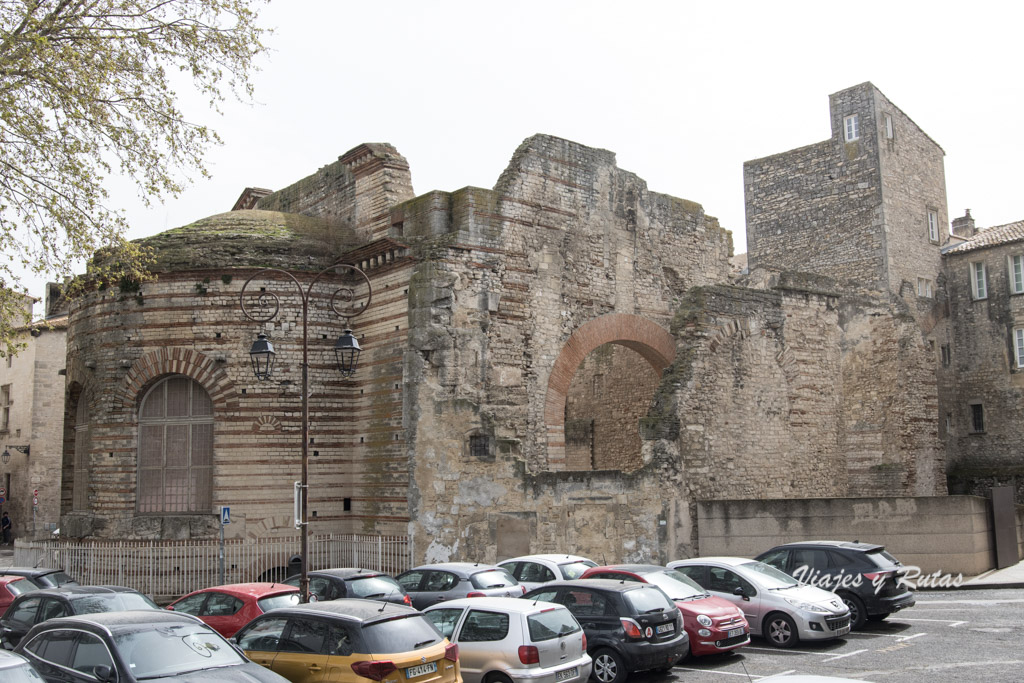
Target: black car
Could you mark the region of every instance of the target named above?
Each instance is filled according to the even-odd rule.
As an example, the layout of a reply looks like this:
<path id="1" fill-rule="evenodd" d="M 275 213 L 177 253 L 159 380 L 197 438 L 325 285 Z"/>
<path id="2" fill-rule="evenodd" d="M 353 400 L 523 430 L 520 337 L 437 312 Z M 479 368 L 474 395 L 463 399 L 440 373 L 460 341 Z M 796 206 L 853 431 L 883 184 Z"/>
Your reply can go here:
<path id="1" fill-rule="evenodd" d="M 0 619 L 0 638 L 7 649 L 13 649 L 34 625 L 56 617 L 114 611 L 147 609 L 160 610 L 159 606 L 146 596 L 130 588 L 115 586 L 65 586 L 61 588 L 45 589 L 23 594 L 14 600 Z"/>
<path id="2" fill-rule="evenodd" d="M 405 590 L 394 578 L 385 573 L 358 568 L 334 568 L 308 572 L 310 594 L 320 600 L 333 600 L 343 598 L 359 598 L 392 602 L 411 606 L 412 602 Z M 287 585 L 299 587 L 300 575 L 294 575 L 283 581 Z"/>
<path id="3" fill-rule="evenodd" d="M 866 621 L 881 621 L 891 614 L 916 604 L 912 590 L 900 581 L 905 571 L 901 563 L 880 545 L 859 542 L 829 541 L 808 541 L 780 545 L 754 558 L 775 567 L 799 580 L 833 592 L 840 596 L 850 609 L 852 630 L 861 629 Z"/>
<path id="4" fill-rule="evenodd" d="M 651 584 L 603 579 L 587 579 L 548 583 L 527 593 L 522 599 L 535 600 L 565 605 L 584 629 L 588 652 L 593 660 L 593 677 L 600 683 L 621 683 L 632 671 L 667 670 L 688 653 L 689 644 L 679 610 L 663 591 Z"/>
<path id="5" fill-rule="evenodd" d="M 47 568 L 23 567 L 11 567 L 0 570 L 0 574 L 18 576 L 22 576 L 39 588 L 55 588 L 67 585 L 80 585 L 77 581 L 61 569 Z"/>
<path id="6" fill-rule="evenodd" d="M 98 682 L 135 683 L 142 680 L 181 680 L 193 683 L 283 683 L 286 679 L 247 659 L 229 642 L 195 617 L 162 610 L 148 610 L 101 613 L 52 619 L 33 627 L 14 651 L 26 657 L 47 683 Z"/>

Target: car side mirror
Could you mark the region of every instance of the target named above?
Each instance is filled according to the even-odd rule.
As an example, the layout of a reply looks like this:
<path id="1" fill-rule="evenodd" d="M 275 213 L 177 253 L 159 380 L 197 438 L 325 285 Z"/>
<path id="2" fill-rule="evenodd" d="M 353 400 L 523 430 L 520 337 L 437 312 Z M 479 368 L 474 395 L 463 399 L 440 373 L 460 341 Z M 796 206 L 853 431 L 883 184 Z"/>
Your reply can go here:
<path id="1" fill-rule="evenodd" d="M 738 586 L 734 589 L 733 594 L 740 597 L 745 601 L 749 601 L 750 599 L 746 594 L 742 586 Z"/>
<path id="2" fill-rule="evenodd" d="M 98 665 L 93 667 L 92 674 L 96 679 L 102 683 L 107 683 L 115 680 L 113 669 L 109 666 L 103 665 Z"/>

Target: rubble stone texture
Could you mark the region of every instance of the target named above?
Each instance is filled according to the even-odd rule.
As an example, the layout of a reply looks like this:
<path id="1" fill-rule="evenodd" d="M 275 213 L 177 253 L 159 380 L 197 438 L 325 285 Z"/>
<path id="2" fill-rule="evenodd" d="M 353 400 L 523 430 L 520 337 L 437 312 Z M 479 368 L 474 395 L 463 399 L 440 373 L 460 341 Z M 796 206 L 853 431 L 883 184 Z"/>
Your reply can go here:
<path id="1" fill-rule="evenodd" d="M 408 164 L 390 144 L 365 143 L 292 186 L 273 193 L 249 188 L 232 211 L 149 239 L 159 253 L 156 280 L 90 295 L 71 310 L 68 357 L 68 415 L 86 400 L 89 471 L 68 478 L 75 439 L 65 446 L 63 528 L 70 535 L 111 538 L 210 538 L 216 525 L 213 516 L 136 513 L 138 407 L 147 390 L 171 372 L 200 381 L 215 405 L 213 507 L 231 505 L 233 535 L 290 535 L 292 482 L 299 477 L 301 302 L 291 293 L 281 299 L 282 316 L 263 327 L 276 346 L 278 369 L 272 381 L 256 382 L 246 353 L 260 326 L 245 319 L 237 306 L 242 285 L 262 266 L 288 268 L 307 284 L 317 270 L 338 259 L 364 269 L 373 287 L 372 304 L 350 322 L 365 349 L 355 378 L 339 377 L 330 350 L 346 323 L 330 310 L 332 289 L 353 284 L 339 277 L 327 277 L 310 299 L 311 530 L 411 535 L 415 560 L 494 560 L 524 553 L 570 551 L 609 561 L 662 561 L 699 553 L 698 500 L 945 494 L 947 477 L 939 420 L 957 401 L 957 379 L 939 363 L 939 348 L 951 339 L 959 289 L 947 288 L 940 246 L 948 237 L 941 149 L 869 83 L 832 95 L 833 137 L 824 142 L 745 165 L 750 270 L 732 270 L 732 237 L 698 203 L 651 191 L 640 177 L 618 167 L 613 153 L 542 134 L 523 141 L 494 187 L 414 195 Z M 859 139 L 844 140 L 844 117 L 858 115 Z M 929 239 L 927 211 L 938 212 L 939 241 Z M 932 296 L 917 296 L 918 277 L 933 282 Z"/>

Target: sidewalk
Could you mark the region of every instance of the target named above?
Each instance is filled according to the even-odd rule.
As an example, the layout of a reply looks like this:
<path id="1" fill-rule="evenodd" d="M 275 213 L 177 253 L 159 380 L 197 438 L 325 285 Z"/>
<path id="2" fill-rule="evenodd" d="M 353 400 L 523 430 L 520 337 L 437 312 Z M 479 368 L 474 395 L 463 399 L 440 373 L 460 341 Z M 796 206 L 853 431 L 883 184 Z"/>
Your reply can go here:
<path id="1" fill-rule="evenodd" d="M 1004 588 L 1024 588 L 1024 560 L 1016 564 L 1000 570 L 991 570 L 975 577 L 968 579 L 959 589 L 981 589 Z"/>

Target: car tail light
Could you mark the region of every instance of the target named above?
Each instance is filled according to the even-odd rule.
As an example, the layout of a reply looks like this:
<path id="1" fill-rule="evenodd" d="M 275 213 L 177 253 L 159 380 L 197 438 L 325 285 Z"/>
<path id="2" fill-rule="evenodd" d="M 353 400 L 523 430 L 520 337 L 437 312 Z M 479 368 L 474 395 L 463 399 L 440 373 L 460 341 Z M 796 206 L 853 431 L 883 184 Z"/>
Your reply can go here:
<path id="1" fill-rule="evenodd" d="M 445 648 L 445 653 L 444 658 L 453 662 L 458 660 L 459 654 L 459 648 L 457 644 L 449 643 Z"/>
<path id="2" fill-rule="evenodd" d="M 481 597 L 486 597 L 484 593 L 479 591 L 472 591 L 467 594 L 466 598 Z"/>
<path id="3" fill-rule="evenodd" d="M 521 586 L 522 594 L 525 595 L 527 591 L 526 587 L 525 586 Z"/>
<path id="4" fill-rule="evenodd" d="M 587 638 L 584 632 L 582 635 L 582 651 L 586 653 L 587 647 Z"/>
<path id="5" fill-rule="evenodd" d="M 404 595 L 403 598 L 403 603 L 409 606 L 412 606 L 412 602 L 410 596 L 408 595 Z"/>
<path id="6" fill-rule="evenodd" d="M 643 637 L 643 633 L 639 625 L 631 619 L 625 618 L 621 618 L 620 621 L 627 637 L 631 638 L 642 639 Z"/>
<path id="7" fill-rule="evenodd" d="M 386 677 L 398 669 L 393 662 L 389 660 L 374 660 L 372 661 L 360 661 L 352 663 L 351 667 L 357 675 L 377 681 L 381 681 Z"/>
<path id="8" fill-rule="evenodd" d="M 877 580 L 882 581 L 895 572 L 882 571 L 884 572 L 873 572 L 863 573 L 864 577 L 873 582 Z"/>
<path id="9" fill-rule="evenodd" d="M 539 663 L 539 649 L 535 646 L 522 645 L 524 646 L 519 646 L 518 651 L 519 658 L 522 664 L 526 665 Z"/>

